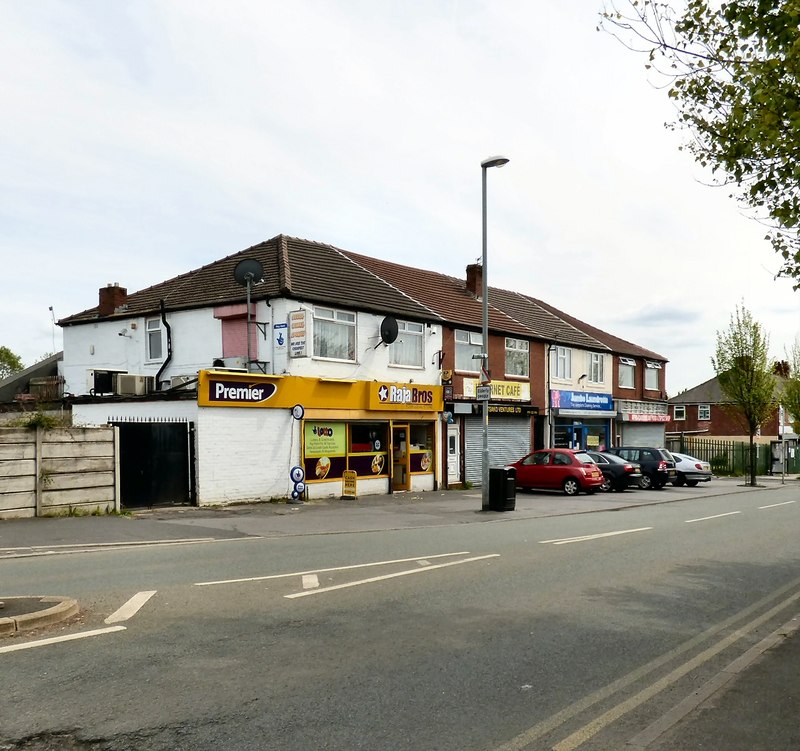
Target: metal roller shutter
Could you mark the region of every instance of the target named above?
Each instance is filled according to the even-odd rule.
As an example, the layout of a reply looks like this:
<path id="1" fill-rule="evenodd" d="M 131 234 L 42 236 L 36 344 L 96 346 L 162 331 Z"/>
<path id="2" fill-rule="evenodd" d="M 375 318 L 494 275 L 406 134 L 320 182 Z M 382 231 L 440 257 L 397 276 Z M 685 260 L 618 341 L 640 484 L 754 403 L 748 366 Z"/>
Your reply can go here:
<path id="1" fill-rule="evenodd" d="M 622 445 L 631 446 L 660 447 L 664 446 L 665 440 L 665 429 L 663 423 L 623 423 L 622 436 Z"/>
<path id="2" fill-rule="evenodd" d="M 530 452 L 530 418 L 517 418 L 500 415 L 490 415 L 488 437 L 490 467 L 501 467 L 522 457 Z M 465 480 L 476 486 L 482 485 L 482 455 L 483 445 L 482 418 L 477 416 L 465 418 Z"/>

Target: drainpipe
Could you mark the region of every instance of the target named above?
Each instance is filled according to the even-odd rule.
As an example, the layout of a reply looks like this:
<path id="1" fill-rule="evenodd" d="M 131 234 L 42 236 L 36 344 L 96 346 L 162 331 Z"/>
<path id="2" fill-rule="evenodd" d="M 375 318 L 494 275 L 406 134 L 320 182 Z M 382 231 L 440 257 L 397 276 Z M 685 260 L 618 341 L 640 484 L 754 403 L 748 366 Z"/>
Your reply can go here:
<path id="1" fill-rule="evenodd" d="M 163 299 L 160 299 L 160 305 L 161 319 L 165 328 L 167 336 L 167 356 L 164 362 L 155 377 L 155 387 L 156 391 L 160 390 L 160 376 L 166 369 L 172 358 L 172 348 L 171 327 L 167 320 L 165 307 Z"/>

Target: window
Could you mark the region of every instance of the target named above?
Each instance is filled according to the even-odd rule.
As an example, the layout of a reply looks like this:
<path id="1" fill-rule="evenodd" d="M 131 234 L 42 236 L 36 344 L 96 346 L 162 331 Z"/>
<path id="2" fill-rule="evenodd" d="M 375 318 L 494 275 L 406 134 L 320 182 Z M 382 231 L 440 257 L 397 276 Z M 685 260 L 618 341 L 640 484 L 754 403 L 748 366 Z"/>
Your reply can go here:
<path id="1" fill-rule="evenodd" d="M 624 388 L 635 388 L 635 362 L 632 358 L 620 357 L 619 360 L 619 387 Z"/>
<path id="2" fill-rule="evenodd" d="M 148 360 L 159 360 L 163 358 L 163 350 L 162 337 L 161 320 L 157 318 L 146 320 L 146 343 L 147 351 L 146 356 Z"/>
<path id="3" fill-rule="evenodd" d="M 527 377 L 529 374 L 529 343 L 528 341 L 507 337 L 505 340 L 505 375 Z"/>
<path id="4" fill-rule="evenodd" d="M 703 405 L 698 405 L 698 420 L 702 421 L 706 421 L 710 420 L 711 416 L 710 411 L 710 405 L 706 404 L 701 404 Z"/>
<path id="5" fill-rule="evenodd" d="M 588 380 L 593 383 L 604 383 L 604 356 L 599 353 L 590 353 L 589 357 Z"/>
<path id="6" fill-rule="evenodd" d="M 662 368 L 661 363 L 652 361 L 645 361 L 645 389 L 650 390 L 659 390 L 659 372 Z"/>
<path id="7" fill-rule="evenodd" d="M 398 338 L 389 347 L 389 362 L 393 365 L 413 367 L 423 367 L 424 325 L 420 323 L 402 321 L 398 321 Z"/>
<path id="8" fill-rule="evenodd" d="M 686 416 L 686 409 L 684 405 L 675 405 L 673 408 L 673 415 L 675 421 L 681 421 L 685 420 Z"/>
<path id="9" fill-rule="evenodd" d="M 314 356 L 334 359 L 355 361 L 356 317 L 354 313 L 340 311 L 328 308 L 314 307 L 314 331 L 313 335 L 314 349 Z"/>
<path id="10" fill-rule="evenodd" d="M 571 379 L 571 349 L 564 347 L 556 346 L 551 348 L 551 371 L 554 378 L 563 379 Z"/>
<path id="11" fill-rule="evenodd" d="M 482 335 L 479 333 L 460 330 L 455 330 L 455 364 L 456 370 L 471 372 L 479 372 L 480 368 L 480 358 L 473 358 L 473 355 L 482 355 Z"/>

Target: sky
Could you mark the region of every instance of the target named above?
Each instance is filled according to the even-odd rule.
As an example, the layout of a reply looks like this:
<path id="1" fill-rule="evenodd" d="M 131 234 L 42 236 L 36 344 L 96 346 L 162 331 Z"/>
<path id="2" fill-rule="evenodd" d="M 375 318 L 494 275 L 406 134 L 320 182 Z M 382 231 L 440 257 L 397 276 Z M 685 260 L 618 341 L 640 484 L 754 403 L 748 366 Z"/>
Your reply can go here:
<path id="1" fill-rule="evenodd" d="M 737 305 L 747 307 L 769 336 L 772 356 L 783 359 L 800 332 L 800 295 L 789 280 L 774 277 L 781 266 L 761 227 L 680 148 L 684 136 L 664 127 L 676 115 L 665 91 L 648 78 L 644 60 L 597 27 L 603 0 L 291 0 L 35 0 L 0 0 L 0 344 L 19 354 L 26 366 L 61 348 L 61 329 L 53 322 L 96 305 L 99 288 L 115 281 L 132 293 L 283 233 L 462 278 L 481 255 L 481 160 L 499 154 L 511 160 L 504 168 L 488 170 L 488 276 L 490 285 L 533 295 L 594 326 L 663 355 L 670 396 L 710 379 L 717 332 L 727 330 Z"/>

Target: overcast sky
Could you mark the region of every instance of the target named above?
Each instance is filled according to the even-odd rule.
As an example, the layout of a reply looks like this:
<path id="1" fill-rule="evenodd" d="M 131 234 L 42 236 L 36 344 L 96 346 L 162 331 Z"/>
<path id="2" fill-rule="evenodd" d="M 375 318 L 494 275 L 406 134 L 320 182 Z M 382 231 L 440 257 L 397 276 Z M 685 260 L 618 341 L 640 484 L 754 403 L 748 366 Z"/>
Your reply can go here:
<path id="1" fill-rule="evenodd" d="M 511 160 L 505 168 L 489 170 L 489 284 L 531 294 L 597 327 L 664 355 L 670 395 L 711 378 L 716 332 L 727 328 L 736 305 L 743 303 L 770 334 L 772 355 L 782 357 L 800 331 L 800 295 L 788 280 L 774 278 L 780 264 L 757 223 L 743 215 L 724 189 L 713 188 L 664 124 L 675 115 L 665 93 L 649 83 L 642 59 L 596 28 L 602 0 L 417 0 L 34 0 L 0 0 L 0 258 L 0 341 L 30 363 L 62 346 L 55 320 L 96 305 L 98 288 L 114 281 L 133 292 L 283 233 L 464 278 L 466 266 L 481 256 L 481 160 L 500 153 Z"/>

